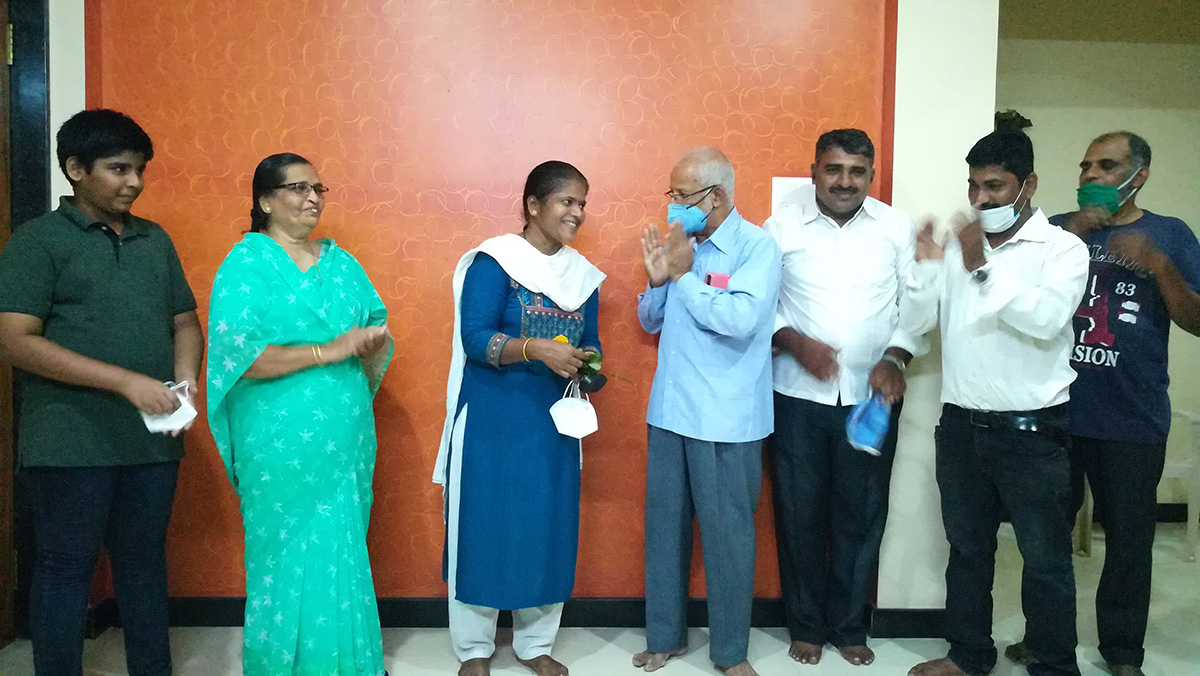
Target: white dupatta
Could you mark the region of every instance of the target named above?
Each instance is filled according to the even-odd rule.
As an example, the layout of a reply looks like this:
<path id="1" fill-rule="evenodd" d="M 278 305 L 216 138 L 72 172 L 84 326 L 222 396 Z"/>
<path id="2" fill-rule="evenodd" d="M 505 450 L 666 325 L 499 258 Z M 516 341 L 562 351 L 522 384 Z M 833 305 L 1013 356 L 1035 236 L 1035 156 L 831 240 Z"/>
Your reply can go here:
<path id="1" fill-rule="evenodd" d="M 519 284 L 532 292 L 547 295 L 559 308 L 572 312 L 578 310 L 598 288 L 606 276 L 577 251 L 564 244 L 556 254 L 546 256 L 518 234 L 507 234 L 488 239 L 461 257 L 453 276 L 454 320 L 452 343 L 452 356 L 447 385 L 446 418 L 432 479 L 435 484 L 444 484 L 447 478 L 447 465 L 455 416 L 466 359 L 461 337 L 461 297 L 467 271 L 478 253 L 486 253 L 498 262 L 507 274 Z"/>

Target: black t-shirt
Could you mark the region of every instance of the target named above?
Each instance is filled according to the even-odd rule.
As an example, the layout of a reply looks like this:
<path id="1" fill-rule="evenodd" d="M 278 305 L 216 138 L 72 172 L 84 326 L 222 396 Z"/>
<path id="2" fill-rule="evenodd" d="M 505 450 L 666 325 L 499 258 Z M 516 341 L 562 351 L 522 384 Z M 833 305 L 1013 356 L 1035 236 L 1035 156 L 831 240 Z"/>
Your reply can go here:
<path id="1" fill-rule="evenodd" d="M 1180 219 L 1162 216 L 1143 209 L 1143 216 L 1130 224 L 1105 228 L 1082 238 L 1089 249 L 1091 264 L 1085 294 L 1074 318 L 1075 342 L 1070 360 L 1078 375 L 1070 391 L 1071 431 L 1073 435 L 1097 439 L 1143 443 L 1166 443 L 1171 415 L 1168 393 L 1168 343 L 1171 321 L 1156 280 L 1149 271 L 1122 260 L 1107 247 L 1111 237 L 1124 232 L 1142 232 L 1174 263 L 1191 289 L 1200 290 L 1200 243 L 1190 228 Z M 1056 225 L 1065 226 L 1070 214 L 1061 214 L 1049 219 Z"/>
<path id="2" fill-rule="evenodd" d="M 0 255 L 0 311 L 33 315 L 43 321 L 43 337 L 74 352 L 163 381 L 174 380 L 174 316 L 197 308 L 172 242 L 164 229 L 149 221 L 129 216 L 119 236 L 106 226 L 92 221 L 63 198 L 58 209 L 18 227 Z M 179 459 L 183 453 L 182 440 L 148 432 L 137 409 L 125 398 L 112 392 L 74 386 L 20 372 L 21 396 L 17 455 L 21 466 L 98 466 L 139 464 Z"/>

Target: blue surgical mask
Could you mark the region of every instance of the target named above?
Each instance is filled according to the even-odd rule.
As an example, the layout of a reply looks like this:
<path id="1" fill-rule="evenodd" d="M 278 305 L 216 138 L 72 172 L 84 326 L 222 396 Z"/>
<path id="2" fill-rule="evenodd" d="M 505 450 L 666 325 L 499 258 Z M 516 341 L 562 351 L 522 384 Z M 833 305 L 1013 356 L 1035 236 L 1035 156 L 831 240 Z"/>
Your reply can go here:
<path id="1" fill-rule="evenodd" d="M 668 205 L 667 222 L 672 223 L 676 221 L 680 221 L 685 234 L 694 234 L 704 230 L 708 215 L 698 207 L 694 205 L 672 204 Z"/>

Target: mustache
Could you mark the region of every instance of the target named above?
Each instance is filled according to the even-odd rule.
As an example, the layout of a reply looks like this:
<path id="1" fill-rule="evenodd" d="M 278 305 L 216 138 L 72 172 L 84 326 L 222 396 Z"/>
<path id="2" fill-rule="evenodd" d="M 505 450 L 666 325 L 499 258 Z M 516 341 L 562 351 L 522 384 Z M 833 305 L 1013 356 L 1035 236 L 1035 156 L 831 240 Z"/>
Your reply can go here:
<path id="1" fill-rule="evenodd" d="M 834 194 L 845 195 L 854 195 L 860 192 L 857 188 L 830 188 L 830 192 Z"/>

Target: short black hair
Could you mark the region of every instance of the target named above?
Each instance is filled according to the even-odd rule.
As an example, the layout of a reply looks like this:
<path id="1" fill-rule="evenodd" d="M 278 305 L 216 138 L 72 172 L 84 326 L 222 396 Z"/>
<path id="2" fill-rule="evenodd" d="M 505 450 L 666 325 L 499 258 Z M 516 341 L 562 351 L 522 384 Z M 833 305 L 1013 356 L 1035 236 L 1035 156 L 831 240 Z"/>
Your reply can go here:
<path id="1" fill-rule="evenodd" d="M 837 148 L 848 154 L 865 156 L 873 164 L 875 153 L 874 146 L 868 135 L 864 131 L 852 128 L 828 131 L 822 134 L 817 140 L 814 161 L 819 162 L 821 155 L 832 149 Z"/>
<path id="2" fill-rule="evenodd" d="M 1117 131 L 1103 134 L 1092 141 L 1092 145 L 1109 141 L 1115 138 L 1124 138 L 1128 142 L 1131 160 L 1131 164 L 1138 169 L 1150 166 L 1152 154 L 1150 146 L 1143 137 L 1128 131 Z"/>
<path id="3" fill-rule="evenodd" d="M 74 157 L 90 172 L 96 161 L 130 151 L 141 154 L 148 163 L 154 156 L 153 144 L 148 134 L 132 118 L 118 111 L 103 108 L 80 111 L 63 123 L 56 134 L 58 162 L 63 173 L 67 175 L 66 163 L 69 158 Z"/>
<path id="4" fill-rule="evenodd" d="M 522 207 L 525 219 L 529 219 L 528 202 L 529 198 L 533 197 L 540 203 L 552 194 L 573 180 L 579 180 L 584 186 L 586 191 L 589 187 L 588 181 L 579 169 L 567 162 L 552 160 L 537 165 L 528 175 L 523 192 Z"/>
<path id="5" fill-rule="evenodd" d="M 1032 143 L 1028 136 L 1020 131 L 1005 130 L 992 132 L 978 141 L 972 148 L 966 157 L 968 167 L 975 168 L 990 166 L 1000 166 L 1006 171 L 1015 175 L 1019 181 L 1024 182 L 1034 171 L 1034 153 Z"/>
<path id="6" fill-rule="evenodd" d="M 296 165 L 312 165 L 307 159 L 295 153 L 286 152 L 271 155 L 260 161 L 255 170 L 252 181 L 252 187 L 251 232 L 265 232 L 269 221 L 269 215 L 261 209 L 260 199 L 273 191 L 286 180 L 287 168 Z"/>

